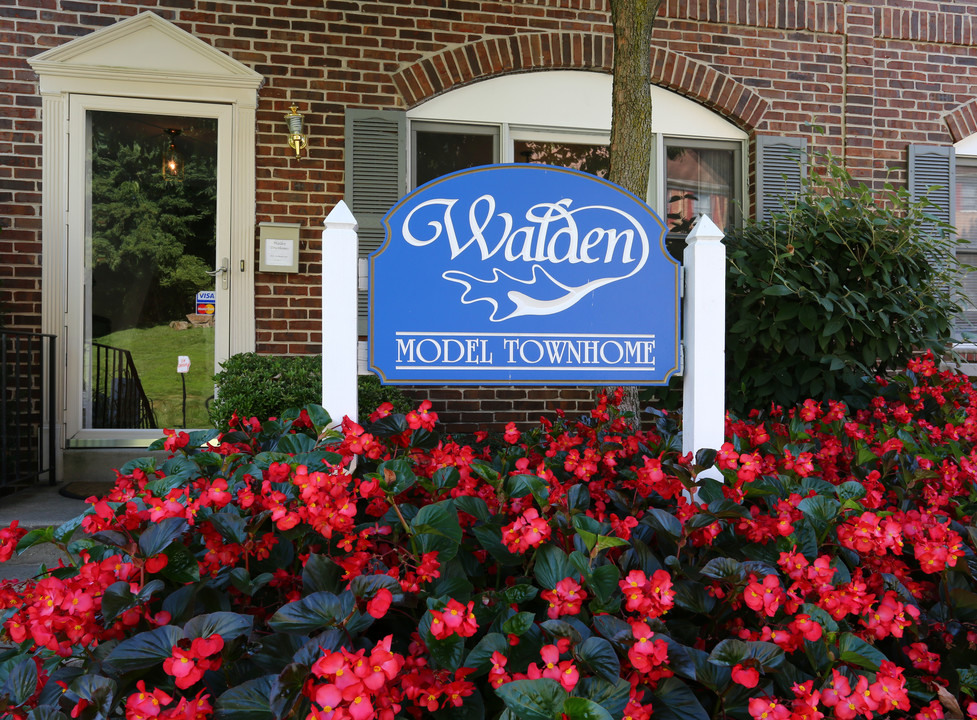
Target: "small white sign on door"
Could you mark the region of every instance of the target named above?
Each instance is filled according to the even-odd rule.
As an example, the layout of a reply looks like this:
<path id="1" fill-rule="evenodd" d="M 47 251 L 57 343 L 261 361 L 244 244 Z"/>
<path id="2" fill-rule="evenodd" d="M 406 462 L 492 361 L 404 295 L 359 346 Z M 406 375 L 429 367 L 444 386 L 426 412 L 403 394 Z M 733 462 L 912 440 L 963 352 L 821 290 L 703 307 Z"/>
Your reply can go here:
<path id="1" fill-rule="evenodd" d="M 191 362 L 189 356 L 178 356 L 178 362 L 177 373 L 187 373 L 189 370 Z"/>

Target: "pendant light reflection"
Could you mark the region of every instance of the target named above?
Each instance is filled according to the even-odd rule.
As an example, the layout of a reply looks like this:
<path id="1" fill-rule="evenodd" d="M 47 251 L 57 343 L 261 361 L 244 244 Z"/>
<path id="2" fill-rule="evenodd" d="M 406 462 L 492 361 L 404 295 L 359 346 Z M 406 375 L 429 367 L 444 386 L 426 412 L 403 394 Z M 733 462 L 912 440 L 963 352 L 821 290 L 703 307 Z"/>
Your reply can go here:
<path id="1" fill-rule="evenodd" d="M 165 182 L 183 182 L 184 178 L 184 160 L 183 155 L 175 148 L 175 138 L 182 132 L 178 129 L 165 129 L 169 137 L 164 139 L 164 147 L 162 155 L 162 175 Z"/>

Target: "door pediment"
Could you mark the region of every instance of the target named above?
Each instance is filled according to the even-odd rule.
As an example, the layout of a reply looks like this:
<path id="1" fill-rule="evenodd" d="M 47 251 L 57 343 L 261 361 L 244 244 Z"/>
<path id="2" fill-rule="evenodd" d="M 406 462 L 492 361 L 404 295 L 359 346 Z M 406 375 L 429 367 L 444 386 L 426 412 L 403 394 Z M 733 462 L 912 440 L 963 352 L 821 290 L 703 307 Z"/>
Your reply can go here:
<path id="1" fill-rule="evenodd" d="M 57 82 L 57 78 L 97 78 L 146 82 L 160 82 L 217 85 L 256 89 L 264 82 L 261 75 L 152 12 L 145 12 L 35 56 L 28 61 L 42 80 L 42 90 L 57 91 L 43 85 Z"/>

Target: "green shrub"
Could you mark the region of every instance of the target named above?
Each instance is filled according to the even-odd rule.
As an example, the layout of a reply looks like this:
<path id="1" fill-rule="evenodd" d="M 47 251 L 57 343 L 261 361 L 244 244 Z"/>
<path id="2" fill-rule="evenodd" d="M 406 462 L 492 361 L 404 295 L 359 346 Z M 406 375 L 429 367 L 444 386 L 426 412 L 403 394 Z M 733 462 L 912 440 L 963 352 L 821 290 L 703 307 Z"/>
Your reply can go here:
<path id="1" fill-rule="evenodd" d="M 269 356 L 252 353 L 241 353 L 233 356 L 221 364 L 221 370 L 213 377 L 217 387 L 217 396 L 210 409 L 210 416 L 214 426 L 227 431 L 229 420 L 235 411 L 239 417 L 280 417 L 288 409 L 321 402 L 322 396 L 321 355 L 289 356 Z M 403 413 L 410 409 L 410 402 L 399 387 L 382 386 L 375 376 L 360 376 L 358 383 L 359 408 L 361 417 L 365 418 L 382 403 L 388 401 L 393 404 L 396 411 Z"/>
<path id="2" fill-rule="evenodd" d="M 766 221 L 752 223 L 727 235 L 727 365 L 728 405 L 734 413 L 775 404 L 790 405 L 808 397 L 845 399 L 859 404 L 870 390 L 865 380 L 903 366 L 914 351 L 927 348 L 941 355 L 951 335 L 953 318 L 960 309 L 955 296 L 958 266 L 953 251 L 956 242 L 952 228 L 928 214 L 929 201 L 913 202 L 907 191 L 887 185 L 879 196 L 863 184 L 859 184 L 830 157 L 821 173 L 812 173 L 795 205 L 782 209 Z"/>
<path id="3" fill-rule="evenodd" d="M 382 385 L 377 377 L 373 375 L 360 375 L 358 381 L 358 403 L 360 418 L 365 419 L 379 407 L 383 402 L 390 402 L 393 406 L 395 412 L 404 414 L 411 410 L 413 405 L 410 400 L 398 386 Z"/>

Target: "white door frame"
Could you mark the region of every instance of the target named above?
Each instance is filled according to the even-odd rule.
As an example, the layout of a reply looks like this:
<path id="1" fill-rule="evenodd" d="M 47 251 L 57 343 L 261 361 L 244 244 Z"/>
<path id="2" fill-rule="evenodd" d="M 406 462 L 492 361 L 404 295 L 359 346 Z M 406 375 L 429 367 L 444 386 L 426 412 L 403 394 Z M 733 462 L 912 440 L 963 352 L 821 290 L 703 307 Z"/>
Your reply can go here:
<path id="1" fill-rule="evenodd" d="M 90 172 L 88 112 L 103 111 L 191 117 L 213 118 L 217 120 L 216 227 L 215 268 L 219 267 L 222 259 L 231 257 L 230 226 L 230 201 L 227 189 L 231 174 L 231 106 L 225 105 L 71 94 L 69 104 L 67 262 L 64 284 L 67 301 L 64 348 L 67 353 L 66 394 L 66 441 L 69 446 L 146 445 L 161 434 L 158 429 L 97 429 L 83 427 L 84 374 L 90 371 L 86 358 L 85 346 L 91 288 L 87 287 L 91 246 L 89 208 Z M 229 356 L 230 342 L 228 320 L 232 304 L 231 284 L 237 281 L 239 273 L 232 273 L 229 268 L 226 274 L 227 284 L 218 276 L 216 284 L 215 347 L 215 367 Z M 234 297 L 247 293 L 235 287 Z"/>
<path id="2" fill-rule="evenodd" d="M 229 203 L 230 286 L 237 289 L 228 317 L 230 354 L 255 350 L 254 285 L 255 177 L 255 115 L 258 90 L 263 82 L 263 76 L 151 12 L 144 12 L 32 57 L 29 62 L 38 75 L 42 107 L 42 292 L 41 329 L 56 336 L 59 356 L 65 359 L 68 303 L 66 285 L 68 257 L 68 163 L 69 97 L 78 94 L 229 105 L 231 110 L 230 173 L 226 195 Z M 67 374 L 63 361 L 56 367 L 59 405 L 57 417 L 44 420 L 56 426 L 59 448 L 65 448 L 68 405 L 77 401 L 65 393 Z M 91 439 L 84 444 L 105 447 L 145 446 L 144 437 Z M 56 466 L 64 467 L 59 456 Z"/>

